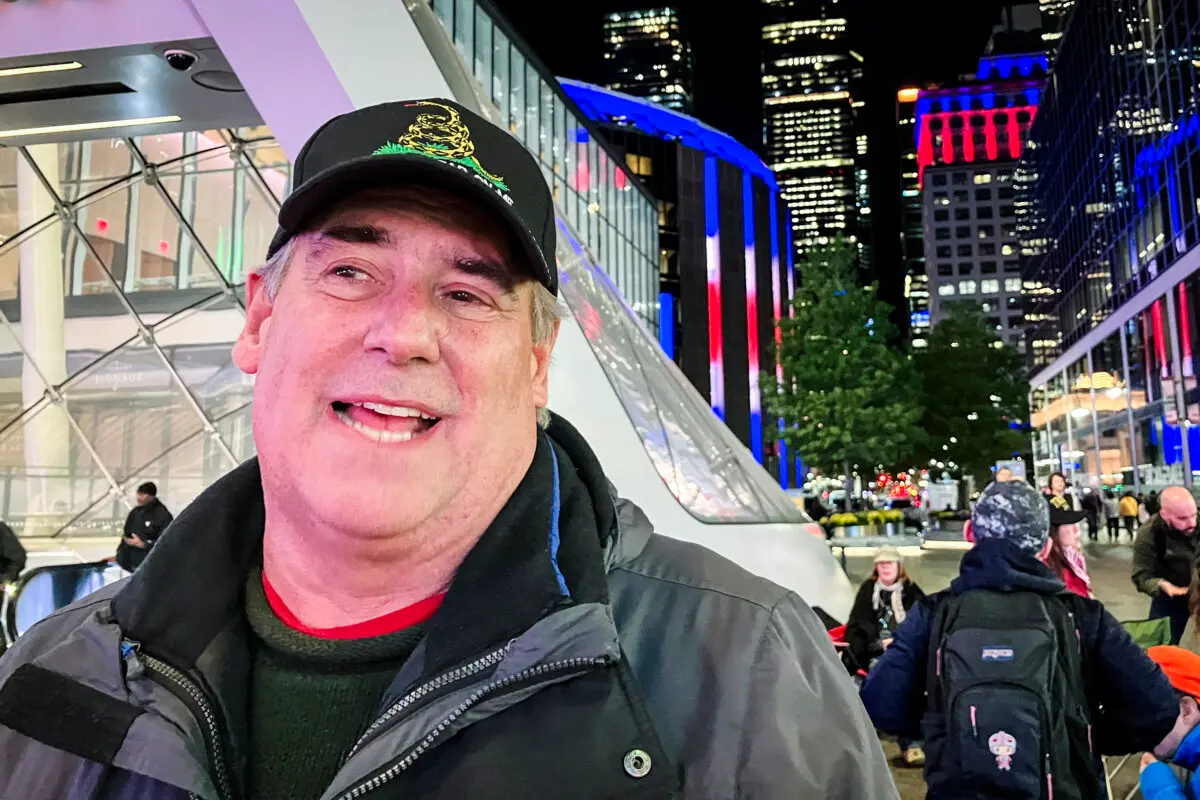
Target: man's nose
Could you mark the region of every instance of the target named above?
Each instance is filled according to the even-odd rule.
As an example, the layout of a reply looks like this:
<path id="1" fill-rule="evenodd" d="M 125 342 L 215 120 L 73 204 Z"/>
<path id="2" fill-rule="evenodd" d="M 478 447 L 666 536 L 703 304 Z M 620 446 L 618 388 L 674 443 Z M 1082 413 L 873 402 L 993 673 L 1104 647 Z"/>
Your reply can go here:
<path id="1" fill-rule="evenodd" d="M 447 330 L 447 316 L 432 294 L 418 286 L 393 291 L 390 297 L 375 310 L 375 316 L 364 340 L 366 349 L 384 352 L 392 363 L 402 364 L 417 360 L 433 363 L 440 359 L 440 343 Z"/>

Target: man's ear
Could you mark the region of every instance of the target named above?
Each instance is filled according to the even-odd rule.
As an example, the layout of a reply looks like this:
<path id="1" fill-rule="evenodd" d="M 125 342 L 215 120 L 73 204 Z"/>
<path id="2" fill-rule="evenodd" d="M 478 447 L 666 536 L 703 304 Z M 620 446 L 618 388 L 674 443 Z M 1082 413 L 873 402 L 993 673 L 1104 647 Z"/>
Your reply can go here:
<path id="1" fill-rule="evenodd" d="M 234 363 L 245 373 L 254 375 L 258 371 L 265 339 L 269 329 L 274 302 L 267 296 L 265 281 L 258 273 L 250 273 L 246 285 L 247 312 L 244 327 L 233 347 L 232 355 Z"/>
<path id="2" fill-rule="evenodd" d="M 552 354 L 560 328 L 560 321 L 555 320 L 551 335 L 545 342 L 533 344 L 531 355 L 531 372 L 534 404 L 538 408 L 545 408 L 548 404 L 548 373 L 550 366 Z"/>

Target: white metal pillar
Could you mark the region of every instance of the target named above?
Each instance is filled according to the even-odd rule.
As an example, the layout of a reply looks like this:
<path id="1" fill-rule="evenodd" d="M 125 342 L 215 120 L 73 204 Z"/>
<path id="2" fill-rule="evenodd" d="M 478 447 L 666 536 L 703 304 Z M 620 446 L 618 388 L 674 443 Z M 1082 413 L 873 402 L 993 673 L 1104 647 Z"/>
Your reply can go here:
<path id="1" fill-rule="evenodd" d="M 18 246 L 21 336 L 25 354 L 22 372 L 22 403 L 28 408 L 41 400 L 47 389 L 60 385 L 67 379 L 64 315 L 63 227 L 53 227 L 23 240 Z M 42 519 L 50 530 L 57 530 L 54 515 L 66 514 L 70 508 L 70 425 L 64 404 L 50 403 L 23 423 L 28 515 L 26 534 L 30 534 L 29 523 Z M 25 159 L 17 159 L 18 228 L 22 229 L 58 211 L 58 199 L 50 195 L 37 174 Z M 58 144 L 29 146 L 28 151 L 55 192 L 60 191 Z"/>

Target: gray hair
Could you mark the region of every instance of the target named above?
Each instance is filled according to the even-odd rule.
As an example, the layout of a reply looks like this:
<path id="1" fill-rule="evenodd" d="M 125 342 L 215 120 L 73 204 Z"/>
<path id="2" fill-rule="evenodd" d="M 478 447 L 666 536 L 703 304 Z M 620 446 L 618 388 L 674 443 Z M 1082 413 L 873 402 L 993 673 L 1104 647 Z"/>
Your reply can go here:
<path id="1" fill-rule="evenodd" d="M 556 324 L 562 317 L 562 310 L 557 297 L 539 282 L 535 282 L 533 289 L 532 316 L 532 339 L 535 344 L 543 344 L 551 340 L 555 332 Z M 288 266 L 294 254 L 298 236 L 290 239 L 273 255 L 253 272 L 262 279 L 267 298 L 273 301 L 278 293 Z M 537 408 L 537 424 L 542 428 L 548 427 L 551 421 L 550 412 L 545 407 Z"/>

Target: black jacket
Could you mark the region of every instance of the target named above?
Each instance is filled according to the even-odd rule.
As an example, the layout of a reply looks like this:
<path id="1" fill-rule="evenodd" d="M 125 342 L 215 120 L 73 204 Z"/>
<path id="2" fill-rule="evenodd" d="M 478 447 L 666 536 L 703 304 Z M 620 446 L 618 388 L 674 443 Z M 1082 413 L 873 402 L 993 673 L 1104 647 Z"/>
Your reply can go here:
<path id="1" fill-rule="evenodd" d="M 6 583 L 15 582 L 26 565 L 26 551 L 17 536 L 7 524 L 0 522 L 0 583 Z"/>
<path id="2" fill-rule="evenodd" d="M 1192 579 L 1193 564 L 1197 553 L 1197 532 L 1182 533 L 1174 529 L 1156 514 L 1138 532 L 1133 547 L 1131 579 L 1139 591 L 1153 597 L 1161 593 L 1159 581 L 1166 580 L 1180 587 L 1188 588 Z"/>
<path id="3" fill-rule="evenodd" d="M 128 571 L 135 571 L 148 555 L 153 545 L 173 520 L 173 516 L 165 506 L 155 497 L 147 504 L 134 507 L 127 517 L 123 532 L 126 537 L 136 535 L 146 543 L 146 548 L 140 548 L 129 545 L 122 541 L 118 546 L 116 557 L 119 565 Z"/>
<path id="4" fill-rule="evenodd" d="M 918 603 L 897 632 L 892 645 L 875 666 L 863 687 L 862 698 L 876 727 L 886 732 L 917 738 L 924 733 L 927 740 L 926 780 L 929 788 L 928 798 L 938 800 L 947 796 L 938 792 L 951 765 L 940 763 L 940 742 L 935 732 L 944 728 L 940 719 L 925 719 L 927 662 L 932 636 L 931 625 L 939 605 L 949 597 L 974 589 L 988 589 L 1009 592 L 1028 591 L 1061 596 L 1074 613 L 1081 644 L 1091 714 L 1096 770 L 1104 774 L 1099 755 L 1118 755 L 1153 750 L 1172 729 L 1179 712 L 1176 694 L 1164 674 L 1099 602 L 1064 593 L 1066 588 L 1043 563 L 1004 540 L 984 539 L 963 557 L 960 574 L 948 590 L 931 595 Z"/>
<path id="5" fill-rule="evenodd" d="M 654 535 L 649 520 L 633 505 L 615 501 L 599 464 L 578 433 L 557 418 L 515 493 L 462 563 L 424 637 L 389 689 L 374 730 L 348 757 L 324 797 L 399 800 L 545 798 L 549 800 L 702 800 L 814 798 L 885 800 L 898 797 L 875 735 L 815 613 L 794 595 L 693 544 Z M 36 624 L 0 661 L 0 800 L 86 797 L 95 800 L 246 800 L 237 790 L 246 760 L 251 658 L 241 597 L 248 569 L 260 562 L 265 511 L 258 463 L 250 461 L 213 485 L 183 512 L 140 571 Z"/>
<path id="6" fill-rule="evenodd" d="M 881 627 L 880 610 L 875 608 L 873 602 L 875 581 L 870 579 L 863 583 L 858 592 L 847 623 L 845 637 L 852 657 L 859 668 L 866 669 L 871 659 L 880 655 L 883 651 L 880 641 Z M 904 583 L 902 591 L 902 604 L 907 613 L 917 602 L 925 597 L 925 593 L 910 579 Z"/>

